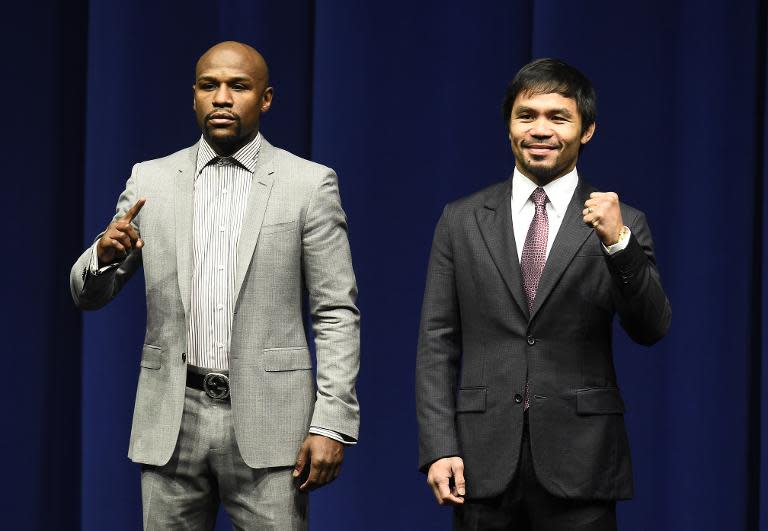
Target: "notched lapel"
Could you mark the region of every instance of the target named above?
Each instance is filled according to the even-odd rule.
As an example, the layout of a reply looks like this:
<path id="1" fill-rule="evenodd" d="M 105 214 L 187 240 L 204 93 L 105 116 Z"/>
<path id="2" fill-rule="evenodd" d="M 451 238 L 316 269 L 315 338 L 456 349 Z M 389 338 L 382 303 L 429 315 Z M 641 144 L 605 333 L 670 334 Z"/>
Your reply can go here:
<path id="1" fill-rule="evenodd" d="M 261 157 L 268 159 L 258 165 L 254 175 L 242 226 L 237 252 L 237 274 L 235 286 L 236 304 L 258 240 L 268 201 L 274 181 L 274 170 L 269 153 L 261 152 Z M 263 143 L 262 150 L 267 146 L 266 142 Z"/>
<path id="2" fill-rule="evenodd" d="M 583 204 L 594 189 L 581 180 L 567 208 L 565 215 L 546 262 L 537 290 L 531 317 L 533 319 L 572 260 L 578 250 L 583 244 L 588 236 L 593 232 L 592 228 L 583 223 L 582 218 Z"/>
<path id="3" fill-rule="evenodd" d="M 193 247 L 192 242 L 194 195 L 194 180 L 195 162 L 197 154 L 197 145 L 190 149 L 191 158 L 179 167 L 175 176 L 174 212 L 176 236 L 177 275 L 180 292 L 187 322 L 189 318 L 191 291 L 192 261 Z"/>
<path id="4" fill-rule="evenodd" d="M 514 234 L 511 212 L 511 178 L 504 188 L 504 193 L 489 199 L 483 207 L 477 210 L 475 214 L 482 237 L 496 266 L 519 308 L 527 318 L 529 313 L 526 300 L 522 286 L 522 277 Z"/>

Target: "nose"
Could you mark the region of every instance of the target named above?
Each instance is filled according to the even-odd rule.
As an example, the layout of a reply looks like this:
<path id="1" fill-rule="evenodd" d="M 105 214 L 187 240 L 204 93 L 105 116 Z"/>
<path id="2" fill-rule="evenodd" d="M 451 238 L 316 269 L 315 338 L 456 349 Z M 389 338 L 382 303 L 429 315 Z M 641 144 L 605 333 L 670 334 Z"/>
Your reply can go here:
<path id="1" fill-rule="evenodd" d="M 231 107 L 233 103 L 232 99 L 232 95 L 229 87 L 225 84 L 218 85 L 219 86 L 214 94 L 213 101 L 213 105 L 219 107 Z"/>
<path id="2" fill-rule="evenodd" d="M 552 136 L 553 133 L 548 121 L 544 118 L 539 118 L 532 123 L 529 132 L 531 136 L 539 138 L 546 138 Z"/>

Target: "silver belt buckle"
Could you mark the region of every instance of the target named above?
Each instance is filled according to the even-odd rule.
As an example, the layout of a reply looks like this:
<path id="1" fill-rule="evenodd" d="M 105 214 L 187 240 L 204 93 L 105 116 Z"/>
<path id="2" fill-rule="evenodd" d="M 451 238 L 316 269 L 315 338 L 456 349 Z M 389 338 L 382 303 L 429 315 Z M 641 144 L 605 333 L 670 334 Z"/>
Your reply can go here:
<path id="1" fill-rule="evenodd" d="M 205 375 L 203 382 L 204 391 L 210 398 L 222 400 L 228 398 L 230 395 L 229 379 L 227 375 L 214 372 L 212 372 Z"/>

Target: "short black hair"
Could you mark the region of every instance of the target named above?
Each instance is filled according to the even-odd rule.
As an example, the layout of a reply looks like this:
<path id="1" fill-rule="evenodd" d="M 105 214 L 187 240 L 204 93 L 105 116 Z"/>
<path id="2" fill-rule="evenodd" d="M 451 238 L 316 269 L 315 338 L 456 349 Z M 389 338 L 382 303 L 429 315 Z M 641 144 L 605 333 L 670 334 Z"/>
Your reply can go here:
<path id="1" fill-rule="evenodd" d="M 557 93 L 567 98 L 575 99 L 582 123 L 582 135 L 596 120 L 596 94 L 591 82 L 585 75 L 575 68 L 558 59 L 550 58 L 542 58 L 529 63 L 521 68 L 510 83 L 507 88 L 502 107 L 502 118 L 508 130 L 513 105 L 517 96 L 522 93 L 526 93 L 534 95 L 552 93 Z"/>

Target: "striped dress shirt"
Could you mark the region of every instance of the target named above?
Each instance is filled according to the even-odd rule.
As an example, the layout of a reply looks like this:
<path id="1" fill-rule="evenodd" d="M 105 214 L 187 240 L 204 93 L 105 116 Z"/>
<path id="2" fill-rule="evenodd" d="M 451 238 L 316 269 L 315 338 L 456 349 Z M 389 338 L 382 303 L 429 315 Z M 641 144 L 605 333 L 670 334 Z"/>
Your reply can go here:
<path id="1" fill-rule="evenodd" d="M 237 266 L 237 249 L 248 199 L 261 145 L 261 133 L 230 157 L 219 157 L 203 137 L 199 144 L 194 185 L 193 230 L 193 270 L 191 288 L 190 318 L 188 324 L 188 362 L 192 365 L 214 369 L 227 370 L 229 366 L 229 351 L 235 299 L 235 286 Z"/>

